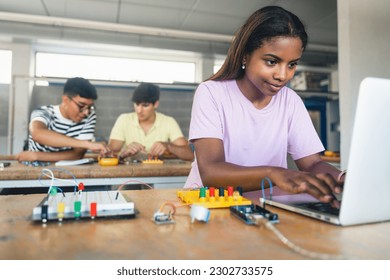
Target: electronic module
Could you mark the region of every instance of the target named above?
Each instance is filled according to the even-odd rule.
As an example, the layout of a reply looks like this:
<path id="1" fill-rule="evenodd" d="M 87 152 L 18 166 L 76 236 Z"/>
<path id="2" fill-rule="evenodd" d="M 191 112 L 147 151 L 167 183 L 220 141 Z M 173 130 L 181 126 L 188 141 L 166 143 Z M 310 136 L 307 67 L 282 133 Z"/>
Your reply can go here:
<path id="1" fill-rule="evenodd" d="M 52 192 L 45 197 L 40 204 L 33 208 L 32 219 L 34 221 L 40 221 L 44 223 L 51 221 L 74 220 L 89 218 L 89 219 L 102 218 L 134 218 L 137 213 L 133 202 L 129 202 L 119 191 L 84 191 L 82 192 L 78 191 L 76 192 L 56 192 Z"/>
<path id="2" fill-rule="evenodd" d="M 203 206 L 207 208 L 227 208 L 232 206 L 245 205 L 251 205 L 252 201 L 247 199 L 242 196 L 240 190 L 236 190 L 231 186 L 226 189 L 222 188 L 217 189 L 213 187 L 208 188 L 204 187 L 199 189 L 178 191 L 177 195 L 184 203 L 189 204 L 194 204 Z"/>

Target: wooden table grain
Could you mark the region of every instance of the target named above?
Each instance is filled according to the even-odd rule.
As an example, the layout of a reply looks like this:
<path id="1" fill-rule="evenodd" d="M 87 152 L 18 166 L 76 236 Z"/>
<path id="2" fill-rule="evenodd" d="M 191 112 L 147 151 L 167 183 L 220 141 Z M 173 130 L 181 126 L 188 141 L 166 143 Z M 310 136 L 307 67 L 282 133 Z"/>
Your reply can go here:
<path id="1" fill-rule="evenodd" d="M 156 225 L 152 220 L 153 215 L 163 203 L 168 201 L 179 203 L 176 189 L 162 190 L 141 190 L 123 191 L 124 195 L 134 203 L 139 212 L 135 219 L 107 219 L 68 221 L 61 224 L 54 222 L 44 226 L 39 222 L 31 222 L 32 209 L 44 198 L 43 194 L 0 196 L 0 258 L 8 260 L 52 259 L 57 260 L 87 260 L 96 259 L 109 260 L 113 259 L 130 260 L 235 260 L 251 260 L 262 259 L 275 260 L 308 259 L 286 247 L 271 231 L 261 227 L 247 225 L 229 213 L 229 209 L 211 209 L 210 221 L 206 223 L 197 221 L 191 222 L 189 206 L 178 207 L 174 216 L 176 224 Z M 348 227 L 342 227 L 329 224 L 283 210 L 270 207 L 271 210 L 279 214 L 280 222 L 275 227 L 297 245 L 308 250 L 340 256 L 346 259 L 359 259 L 386 260 L 390 259 L 390 222 Z"/>
<path id="2" fill-rule="evenodd" d="M 0 171 L 0 188 L 35 187 L 39 187 L 44 180 L 49 181 L 49 179 L 42 175 L 42 169 L 47 168 L 52 169 L 55 176 L 61 179 L 71 179 L 70 173 L 86 185 L 98 185 L 121 184 L 128 180 L 132 179 L 152 184 L 169 187 L 170 183 L 174 187 L 182 187 L 191 169 L 191 162 L 176 160 L 165 160 L 163 164 L 144 164 L 140 163 L 120 164 L 116 166 L 101 166 L 97 163 L 72 166 L 67 166 L 57 167 L 53 164 L 48 166 L 41 167 L 27 166 L 16 161 L 11 161 L 11 166 L 7 167 Z M 60 181 L 58 186 L 72 186 L 71 182 Z"/>

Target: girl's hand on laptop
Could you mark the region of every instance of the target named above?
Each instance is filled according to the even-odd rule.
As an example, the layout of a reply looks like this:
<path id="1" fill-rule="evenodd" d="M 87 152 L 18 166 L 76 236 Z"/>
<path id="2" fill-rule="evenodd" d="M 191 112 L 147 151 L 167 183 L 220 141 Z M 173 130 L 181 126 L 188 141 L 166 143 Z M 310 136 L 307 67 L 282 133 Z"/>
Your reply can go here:
<path id="1" fill-rule="evenodd" d="M 272 170 L 270 178 L 275 185 L 284 190 L 293 193 L 307 193 L 311 195 L 320 201 L 326 203 L 330 203 L 334 207 L 339 207 L 340 205 L 334 194 L 339 192 L 340 188 L 339 184 L 331 175 L 324 173 L 320 173 L 316 174 L 305 172 L 292 170 L 276 167 Z"/>

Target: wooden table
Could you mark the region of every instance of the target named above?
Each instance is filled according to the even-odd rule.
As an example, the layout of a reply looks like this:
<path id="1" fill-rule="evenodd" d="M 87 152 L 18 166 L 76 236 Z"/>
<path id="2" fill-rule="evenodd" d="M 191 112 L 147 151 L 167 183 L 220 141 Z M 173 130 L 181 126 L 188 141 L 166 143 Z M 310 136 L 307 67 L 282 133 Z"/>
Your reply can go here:
<path id="1" fill-rule="evenodd" d="M 0 170 L 0 188 L 37 187 L 41 187 L 43 182 L 46 186 L 50 183 L 49 179 L 41 174 L 43 168 L 48 168 L 53 169 L 54 175 L 59 178 L 72 178 L 66 171 L 74 175 L 78 180 L 83 182 L 87 186 L 91 185 L 95 186 L 104 185 L 119 185 L 130 180 L 143 182 L 148 184 L 152 184 L 156 188 L 174 188 L 183 187 L 191 167 L 191 163 L 179 160 L 165 160 L 163 164 L 153 164 L 131 163 L 127 165 L 123 164 L 115 166 L 100 166 L 98 163 L 73 166 L 67 166 L 59 168 L 53 165 L 42 167 L 27 166 L 16 161 L 10 161 L 12 166 Z M 57 181 L 57 186 L 72 186 L 72 182 Z M 41 182 L 38 180 L 41 176 Z"/>
<path id="2" fill-rule="evenodd" d="M 270 260 L 307 259 L 285 246 L 272 232 L 264 228 L 248 225 L 230 214 L 229 209 L 212 209 L 210 221 L 206 223 L 197 221 L 191 223 L 189 206 L 179 207 L 174 216 L 176 223 L 167 225 L 156 225 L 152 220 L 153 215 L 165 201 L 178 201 L 175 189 L 164 190 L 143 190 L 123 191 L 124 195 L 134 202 L 136 207 L 140 212 L 135 219 L 119 219 L 68 221 L 61 225 L 55 222 L 44 226 L 39 222 L 34 223 L 30 219 L 31 211 L 43 198 L 43 194 L 0 196 L 0 259 L 57 259 L 61 260 L 76 259 L 117 259 L 158 260 L 162 259 L 173 260 L 179 259 L 184 260 L 216 259 L 223 260 L 235 259 L 244 260 L 266 259 Z M 270 207 L 272 211 L 279 214 L 280 223 L 275 226 L 291 241 L 305 249 L 330 254 L 341 255 L 349 259 L 390 259 L 390 222 L 348 227 L 335 226 L 306 217 Z"/>

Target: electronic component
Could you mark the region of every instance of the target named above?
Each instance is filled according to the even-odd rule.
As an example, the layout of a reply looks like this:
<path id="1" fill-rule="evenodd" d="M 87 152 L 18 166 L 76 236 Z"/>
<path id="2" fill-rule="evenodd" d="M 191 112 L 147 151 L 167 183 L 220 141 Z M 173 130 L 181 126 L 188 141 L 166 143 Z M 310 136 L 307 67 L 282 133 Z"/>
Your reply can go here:
<path id="1" fill-rule="evenodd" d="M 98 163 L 100 164 L 98 165 L 105 166 L 114 166 L 118 165 L 119 161 L 119 159 L 115 157 L 108 157 L 106 158 L 99 158 Z"/>
<path id="2" fill-rule="evenodd" d="M 146 160 L 142 160 L 142 163 L 145 164 L 163 164 L 164 162 L 157 157 L 159 156 L 154 156 L 154 157 L 150 154 L 148 154 L 148 158 Z"/>
<path id="3" fill-rule="evenodd" d="M 230 207 L 230 209 L 231 213 L 245 222 L 245 223 L 250 224 L 255 224 L 251 218 L 256 216 L 259 215 L 265 218 L 271 222 L 272 223 L 277 223 L 279 222 L 278 215 L 267 210 L 260 206 L 251 204 L 253 205 L 239 206 L 234 206 Z"/>
<path id="4" fill-rule="evenodd" d="M 46 223 L 48 219 L 48 205 L 46 204 L 42 204 L 40 209 L 41 209 L 40 218 L 44 224 L 45 223 Z"/>
<path id="5" fill-rule="evenodd" d="M 61 202 L 57 204 L 57 217 L 59 222 L 63 222 L 62 221 L 64 217 L 65 209 L 65 203 Z"/>
<path id="6" fill-rule="evenodd" d="M 239 191 L 234 191 L 233 187 L 228 187 L 226 191 L 224 188 L 219 188 L 217 192 L 216 189 L 211 187 L 209 188 L 202 188 L 194 190 L 186 190 L 177 192 L 177 196 L 185 203 L 194 205 L 194 204 L 203 206 L 207 208 L 227 208 L 231 206 L 244 205 L 251 205 L 252 201 L 249 200 L 240 195 Z"/>
<path id="7" fill-rule="evenodd" d="M 95 202 L 91 202 L 90 205 L 90 215 L 91 219 L 94 219 L 97 215 L 97 203 Z"/>
<path id="8" fill-rule="evenodd" d="M 143 160 L 142 163 L 145 164 L 161 164 L 165 163 L 161 160 L 157 159 L 146 159 L 148 160 Z"/>
<path id="9" fill-rule="evenodd" d="M 175 223 L 173 216 L 174 215 L 176 211 L 176 207 L 175 204 L 172 203 L 167 201 L 162 204 L 157 212 L 154 213 L 153 220 L 156 224 L 160 225 L 165 224 L 170 224 Z M 168 214 L 164 213 L 163 210 L 163 209 L 168 206 L 170 207 Z"/>
<path id="10" fill-rule="evenodd" d="M 81 217 L 81 205 L 82 207 L 81 201 L 75 201 L 74 204 L 74 216 L 77 220 L 78 219 Z"/>
<path id="11" fill-rule="evenodd" d="M 9 166 L 12 164 L 9 162 L 0 162 L 0 169 L 4 169 L 4 168 Z"/>
<path id="12" fill-rule="evenodd" d="M 161 212 L 157 211 L 159 212 L 154 213 L 153 220 L 156 224 L 160 225 L 167 224 L 171 224 L 175 223 L 172 213 L 170 211 L 168 214 Z"/>
<path id="13" fill-rule="evenodd" d="M 62 220 L 83 219 L 87 218 L 91 219 L 100 218 L 134 218 L 138 212 L 135 208 L 133 202 L 128 202 L 126 198 L 120 193 L 117 191 L 95 191 L 93 192 L 83 191 L 81 196 L 80 192 L 54 193 L 49 195 L 37 206 L 33 208 L 32 221 L 41 221 L 44 223 L 48 221 L 56 221 L 61 222 Z"/>
<path id="14" fill-rule="evenodd" d="M 195 220 L 206 222 L 206 224 L 209 220 L 210 216 L 210 210 L 203 206 L 197 205 L 192 205 L 191 208 L 190 212 L 191 220 L 192 224 Z"/>

